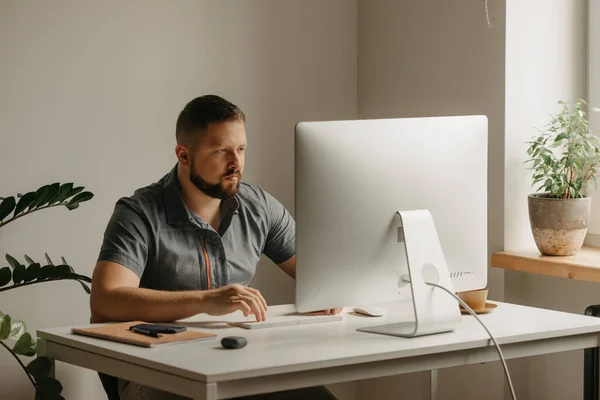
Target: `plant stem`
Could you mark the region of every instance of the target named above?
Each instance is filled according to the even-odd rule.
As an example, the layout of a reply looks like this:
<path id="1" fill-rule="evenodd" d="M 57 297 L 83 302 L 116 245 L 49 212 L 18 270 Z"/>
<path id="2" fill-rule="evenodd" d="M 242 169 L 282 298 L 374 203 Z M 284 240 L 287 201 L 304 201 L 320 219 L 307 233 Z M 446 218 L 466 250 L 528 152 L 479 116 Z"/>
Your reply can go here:
<path id="1" fill-rule="evenodd" d="M 567 198 L 570 198 L 571 196 L 571 187 L 570 185 L 573 179 L 573 166 L 572 164 L 569 168 L 569 177 L 567 191 Z"/>
<path id="2" fill-rule="evenodd" d="M 42 207 L 38 208 L 34 210 L 28 211 L 3 222 L 0 222 L 0 227 L 7 225 L 7 224 L 16 220 L 26 215 L 28 215 L 34 212 L 45 209 L 53 207 L 61 206 L 65 206 L 67 204 L 65 203 L 60 203 L 58 204 L 49 205 Z"/>
<path id="3" fill-rule="evenodd" d="M 4 287 L 0 288 L 0 292 L 6 291 L 14 288 L 26 286 L 39 283 L 43 283 L 56 281 L 65 280 L 73 280 L 82 282 L 81 281 L 81 280 L 73 278 L 51 278 L 53 279 L 39 280 L 33 281 L 20 284 L 14 284 L 11 286 Z"/>
<path id="4" fill-rule="evenodd" d="M 37 392 L 38 390 L 37 386 L 31 375 L 28 371 L 26 367 L 15 353 L 1 340 L 0 339 L 0 344 L 8 350 L 11 355 L 15 358 L 22 368 L 31 382 Z"/>

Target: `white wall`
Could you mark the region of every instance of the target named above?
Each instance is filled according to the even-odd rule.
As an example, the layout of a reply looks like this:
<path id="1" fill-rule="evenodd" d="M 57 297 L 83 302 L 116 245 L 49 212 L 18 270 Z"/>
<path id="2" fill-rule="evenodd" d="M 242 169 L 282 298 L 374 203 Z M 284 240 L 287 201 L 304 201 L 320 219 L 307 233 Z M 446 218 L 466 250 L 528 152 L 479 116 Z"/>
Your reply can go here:
<path id="1" fill-rule="evenodd" d="M 92 274 L 103 232 L 116 200 L 141 186 L 157 180 L 174 165 L 174 129 L 176 117 L 186 102 L 203 93 L 217 93 L 238 104 L 247 114 L 249 143 L 246 180 L 261 184 L 293 211 L 293 124 L 304 119 L 347 119 L 356 117 L 357 87 L 356 1 L 341 0 L 253 1 L 153 1 L 7 0 L 0 7 L 0 195 L 17 194 L 56 181 L 83 184 L 97 196 L 74 212 L 56 208 L 20 220 L 0 230 L 0 252 L 40 259 L 46 251 L 57 258 L 63 254 L 79 273 Z M 42 284 L 0 294 L 0 310 L 27 321 L 29 329 L 86 323 L 89 318 L 88 297 L 76 283 Z M 57 377 L 64 383 L 66 399 L 103 399 L 103 393 L 95 373 L 59 363 Z M 293 282 L 268 262 L 263 262 L 254 283 L 262 290 L 271 304 L 293 301 Z M 33 392 L 24 374 L 6 352 L 0 351 L 1 397 L 16 400 L 33 398 Z"/>
<path id="2" fill-rule="evenodd" d="M 358 114 L 360 118 L 478 114 L 486 114 L 489 119 L 489 253 L 503 250 L 504 154 L 504 73 L 505 1 L 489 0 L 491 28 L 487 24 L 484 1 L 457 0 L 447 1 L 433 0 L 411 1 L 383 0 L 359 0 L 358 14 L 359 18 L 359 69 Z M 439 371 L 439 399 L 501 399 L 503 395 L 502 369 L 498 363 Z M 429 399 L 428 374 L 423 373 L 364 382 L 359 385 L 359 397 Z M 489 277 L 490 297 L 501 301 L 504 291 L 503 272 L 490 269 Z"/>
<path id="3" fill-rule="evenodd" d="M 523 163 L 527 159 L 525 142 L 538 133 L 536 128 L 541 128 L 548 122 L 549 114 L 559 111 L 558 99 L 572 101 L 580 97 L 586 98 L 586 13 L 587 3 L 579 0 L 507 0 L 506 12 L 506 135 L 505 226 L 504 239 L 507 250 L 536 248 L 530 230 L 527 207 L 527 195 L 533 191 L 530 186 L 531 174 Z M 582 398 L 582 374 L 583 352 L 579 351 L 516 361 L 509 363 L 516 386 L 516 391 L 520 398 L 552 400 Z M 578 313 L 583 313 L 586 306 L 597 302 L 597 285 L 507 271 L 505 279 L 505 299 L 509 302 Z"/>
<path id="4" fill-rule="evenodd" d="M 588 41 L 587 45 L 588 53 L 588 69 L 587 73 L 588 83 L 588 99 L 590 107 L 596 107 L 600 108 L 600 2 L 596 1 L 588 1 Z M 588 233 L 590 234 L 587 239 L 594 239 L 594 246 L 600 245 L 600 201 L 593 202 L 590 218 Z M 590 128 L 596 135 L 600 135 L 600 112 L 589 113 Z M 600 197 L 600 190 L 592 195 L 596 198 Z"/>
<path id="5" fill-rule="evenodd" d="M 46 183 L 71 181 L 87 186 L 97 197 L 74 212 L 58 209 L 32 215 L 0 230 L 0 252 L 41 258 L 46 251 L 56 258 L 63 254 L 79 272 L 91 275 L 102 233 L 116 199 L 163 176 L 174 163 L 174 122 L 183 104 L 200 93 L 218 93 L 240 105 L 247 114 L 250 145 L 246 179 L 264 186 L 293 211 L 293 123 L 303 120 L 470 114 L 487 114 L 490 122 L 489 252 L 533 246 L 526 213 L 526 194 L 530 191 L 523 144 L 556 108 L 556 100 L 585 96 L 585 2 L 573 0 L 488 0 L 492 27 L 487 26 L 484 3 L 466 0 L 402 2 L 396 0 L 198 1 L 107 1 L 103 2 L 7 0 L 0 7 L 0 196 L 27 191 Z M 30 329 L 86 322 L 89 316 L 87 295 L 73 282 L 34 286 L 0 294 L 0 310 L 27 321 Z M 575 312 L 596 301 L 595 285 L 515 273 L 490 270 L 491 297 L 520 303 Z M 520 399 L 580 398 L 582 353 L 576 352 L 511 363 Z M 498 363 L 440 371 L 440 399 L 501 398 L 504 384 Z M 386 378 L 335 388 L 349 399 L 357 388 L 357 398 L 386 397 L 428 398 L 428 379 L 424 373 L 404 377 Z M 103 399 L 101 388 L 93 372 L 58 364 L 58 378 L 64 383 L 66 398 Z M 265 260 L 253 282 L 273 304 L 293 301 L 293 282 Z M 0 352 L 2 395 L 13 400 L 32 398 L 26 377 L 7 353 Z M 550 366 L 569 365 L 553 373 Z"/>

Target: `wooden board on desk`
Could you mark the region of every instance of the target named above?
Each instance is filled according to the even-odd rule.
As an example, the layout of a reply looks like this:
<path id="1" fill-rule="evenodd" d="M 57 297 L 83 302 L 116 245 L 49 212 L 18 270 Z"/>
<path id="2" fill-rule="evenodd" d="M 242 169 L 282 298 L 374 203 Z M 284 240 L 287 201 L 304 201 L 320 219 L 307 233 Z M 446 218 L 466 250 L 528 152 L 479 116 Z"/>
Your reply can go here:
<path id="1" fill-rule="evenodd" d="M 491 265 L 494 267 L 517 271 L 558 277 L 582 281 L 595 282 L 600 282 L 600 248 L 584 246 L 580 250 L 577 255 L 571 256 L 542 256 L 538 250 L 508 251 L 500 252 L 492 254 Z"/>

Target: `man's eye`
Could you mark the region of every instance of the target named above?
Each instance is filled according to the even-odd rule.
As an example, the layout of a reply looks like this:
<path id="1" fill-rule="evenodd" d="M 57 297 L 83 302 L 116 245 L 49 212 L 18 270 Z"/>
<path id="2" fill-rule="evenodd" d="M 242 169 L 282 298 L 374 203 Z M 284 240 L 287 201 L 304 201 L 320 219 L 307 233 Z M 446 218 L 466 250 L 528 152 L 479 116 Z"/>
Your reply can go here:
<path id="1" fill-rule="evenodd" d="M 221 154 L 226 153 L 227 150 L 225 149 L 220 149 L 216 151 Z"/>
<path id="2" fill-rule="evenodd" d="M 245 152 L 246 148 L 240 148 L 239 147 L 238 152 L 242 153 Z"/>

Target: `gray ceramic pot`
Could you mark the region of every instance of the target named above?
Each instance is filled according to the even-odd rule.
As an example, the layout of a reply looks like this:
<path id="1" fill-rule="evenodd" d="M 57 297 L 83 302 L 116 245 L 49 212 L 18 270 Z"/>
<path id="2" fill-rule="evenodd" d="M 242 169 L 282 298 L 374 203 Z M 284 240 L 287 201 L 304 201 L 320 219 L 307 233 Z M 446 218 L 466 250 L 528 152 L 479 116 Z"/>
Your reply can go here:
<path id="1" fill-rule="evenodd" d="M 581 247 L 587 232 L 591 203 L 591 197 L 587 197 L 575 199 L 559 199 L 550 197 L 546 194 L 530 194 L 528 198 L 528 203 L 530 222 L 534 239 L 539 250 L 543 255 L 562 256 L 575 255 Z"/>

